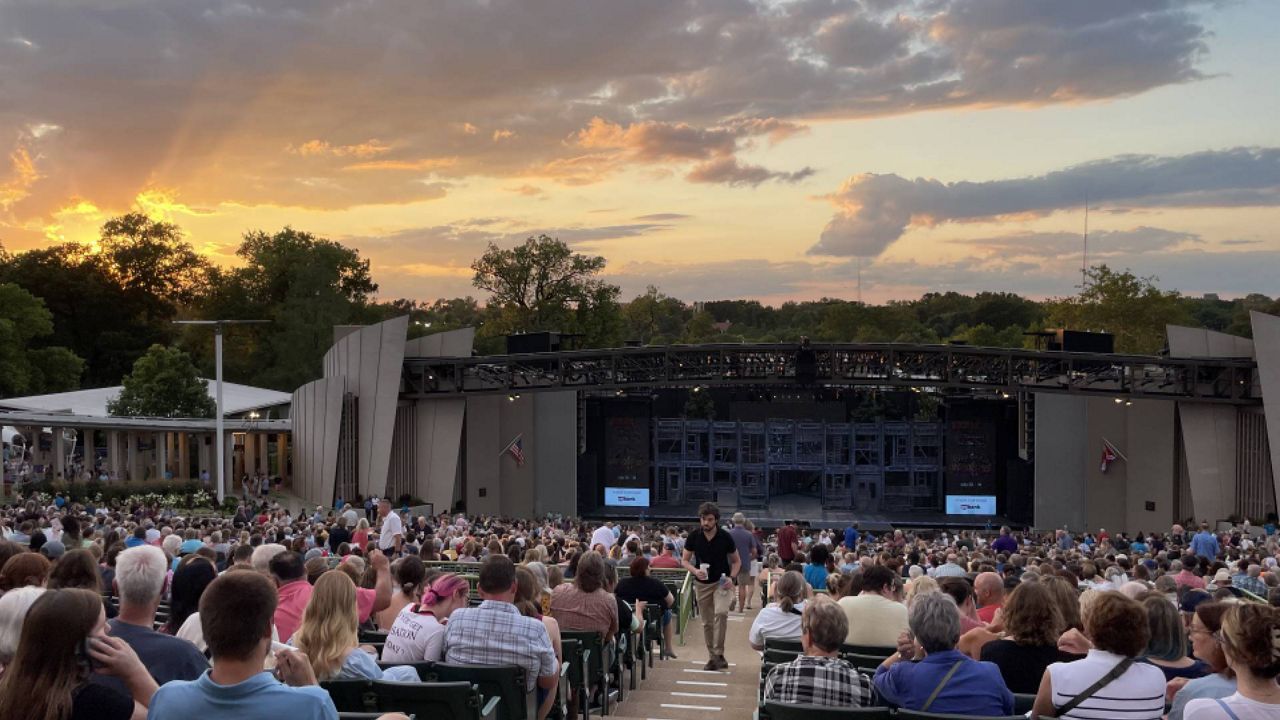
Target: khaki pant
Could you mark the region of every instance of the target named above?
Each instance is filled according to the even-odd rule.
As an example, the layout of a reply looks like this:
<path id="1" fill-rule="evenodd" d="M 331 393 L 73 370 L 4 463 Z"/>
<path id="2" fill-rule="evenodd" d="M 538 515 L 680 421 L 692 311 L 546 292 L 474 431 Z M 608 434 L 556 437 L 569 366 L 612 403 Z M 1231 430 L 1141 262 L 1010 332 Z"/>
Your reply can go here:
<path id="1" fill-rule="evenodd" d="M 711 657 L 723 656 L 729 608 L 733 595 L 732 586 L 727 590 L 720 588 L 719 583 L 702 583 L 694 581 L 694 586 L 699 612 L 703 627 L 705 644 Z"/>

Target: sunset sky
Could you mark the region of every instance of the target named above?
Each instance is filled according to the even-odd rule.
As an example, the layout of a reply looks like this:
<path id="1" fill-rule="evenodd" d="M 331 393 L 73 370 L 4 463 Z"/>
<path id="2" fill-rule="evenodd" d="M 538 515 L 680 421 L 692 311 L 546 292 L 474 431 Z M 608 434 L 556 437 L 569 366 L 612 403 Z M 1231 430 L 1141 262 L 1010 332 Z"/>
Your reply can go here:
<path id="1" fill-rule="evenodd" d="M 370 258 L 383 298 L 435 299 L 473 293 L 468 266 L 491 240 L 505 246 L 541 232 L 608 259 L 608 273 L 629 299 L 650 284 L 682 299 L 855 297 L 858 266 L 866 301 L 916 297 L 926 291 L 1008 290 L 1041 297 L 1073 293 L 1079 281 L 1083 204 L 1089 197 L 1090 260 L 1127 268 L 1190 294 L 1280 293 L 1280 1 L 1256 0 L 98 0 L 0 0 L 0 242 L 11 252 L 67 240 L 90 241 L 105 218 L 137 208 L 180 224 L 200 251 L 227 265 L 243 231 L 291 226 L 349 244 Z"/>

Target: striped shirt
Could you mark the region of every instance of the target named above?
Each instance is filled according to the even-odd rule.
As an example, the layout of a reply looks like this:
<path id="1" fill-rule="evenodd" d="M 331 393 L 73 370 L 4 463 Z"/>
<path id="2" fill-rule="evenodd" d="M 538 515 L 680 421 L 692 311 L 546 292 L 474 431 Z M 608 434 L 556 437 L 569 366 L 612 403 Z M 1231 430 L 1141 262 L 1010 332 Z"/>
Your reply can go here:
<path id="1" fill-rule="evenodd" d="M 1056 717 L 1078 720 L 1113 720 L 1118 717 L 1127 720 L 1160 720 L 1164 712 L 1166 680 L 1160 668 L 1146 663 L 1134 663 L 1120 676 L 1103 687 L 1067 714 Z M 1084 659 L 1068 663 L 1053 663 L 1048 666 L 1052 687 L 1052 701 L 1055 708 L 1060 708 L 1090 687 L 1125 658 L 1120 655 L 1093 648 Z"/>

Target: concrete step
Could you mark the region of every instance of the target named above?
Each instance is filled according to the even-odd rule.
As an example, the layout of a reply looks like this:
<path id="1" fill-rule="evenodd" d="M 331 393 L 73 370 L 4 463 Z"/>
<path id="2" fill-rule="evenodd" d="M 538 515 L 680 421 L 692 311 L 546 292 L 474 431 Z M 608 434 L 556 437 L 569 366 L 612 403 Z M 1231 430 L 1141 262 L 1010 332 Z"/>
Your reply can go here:
<path id="1" fill-rule="evenodd" d="M 738 688 L 715 688 L 679 686 L 678 689 L 645 689 L 629 694 L 626 702 L 628 706 L 635 705 L 645 708 L 659 707 L 665 704 L 708 706 L 724 708 L 739 708 L 754 709 L 757 704 L 755 694 Z"/>

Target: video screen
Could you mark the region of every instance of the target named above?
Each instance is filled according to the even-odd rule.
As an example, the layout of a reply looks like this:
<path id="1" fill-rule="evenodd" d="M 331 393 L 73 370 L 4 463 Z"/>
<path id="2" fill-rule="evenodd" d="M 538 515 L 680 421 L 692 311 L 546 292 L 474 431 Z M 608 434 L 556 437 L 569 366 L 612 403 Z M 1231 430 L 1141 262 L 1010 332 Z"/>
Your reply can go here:
<path id="1" fill-rule="evenodd" d="M 619 507 L 650 507 L 650 489 L 644 488 L 605 487 L 605 505 Z"/>

